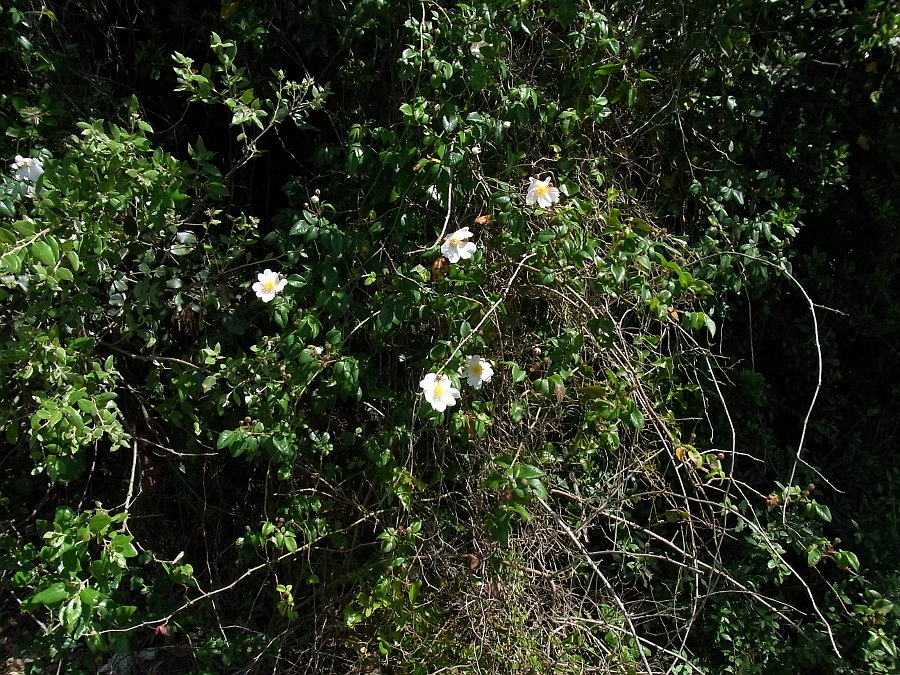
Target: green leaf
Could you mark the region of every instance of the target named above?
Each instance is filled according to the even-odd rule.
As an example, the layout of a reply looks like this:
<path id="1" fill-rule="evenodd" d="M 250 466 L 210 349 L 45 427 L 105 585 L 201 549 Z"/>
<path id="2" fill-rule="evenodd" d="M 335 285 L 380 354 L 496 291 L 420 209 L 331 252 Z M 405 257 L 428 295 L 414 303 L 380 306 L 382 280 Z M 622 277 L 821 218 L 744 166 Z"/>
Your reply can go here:
<path id="1" fill-rule="evenodd" d="M 66 585 L 62 582 L 58 582 L 39 592 L 27 599 L 26 603 L 32 606 L 38 604 L 42 604 L 46 606 L 53 606 L 70 596 Z"/>
<path id="2" fill-rule="evenodd" d="M 531 519 L 531 515 L 523 505 L 519 503 L 514 503 L 509 505 L 509 508 L 520 515 L 526 522 Z"/>
<path id="3" fill-rule="evenodd" d="M 665 518 L 668 523 L 675 523 L 690 520 L 690 513 L 686 511 L 678 509 L 670 509 L 665 511 Z"/>
<path id="4" fill-rule="evenodd" d="M 112 612 L 112 617 L 117 621 L 123 621 L 131 616 L 137 610 L 137 606 L 133 606 L 123 605 L 115 608 Z"/>
<path id="5" fill-rule="evenodd" d="M 25 220 L 20 220 L 12 223 L 13 228 L 23 237 L 29 237 L 35 234 L 35 231 L 33 221 Z"/>
<path id="6" fill-rule="evenodd" d="M 613 265 L 610 267 L 610 271 L 616 283 L 620 284 L 624 281 L 625 277 L 625 268 L 620 265 Z"/>
<path id="7" fill-rule="evenodd" d="M 0 268 L 11 274 L 18 274 L 21 272 L 23 260 L 18 253 L 9 253 L 0 257 Z"/>
<path id="8" fill-rule="evenodd" d="M 218 450 L 228 448 L 238 439 L 238 435 L 233 430 L 223 430 L 218 437 L 216 446 Z"/>
<path id="9" fill-rule="evenodd" d="M 595 70 L 595 75 L 608 75 L 612 73 L 620 71 L 623 67 L 623 63 L 612 63 L 601 66 Z"/>
<path id="10" fill-rule="evenodd" d="M 108 514 L 104 513 L 98 513 L 89 520 L 88 525 L 90 532 L 96 534 L 105 532 L 112 520 Z"/>
<path id="11" fill-rule="evenodd" d="M 812 567 L 816 565 L 821 559 L 822 555 L 820 550 L 815 545 L 807 550 L 807 560 L 808 566 Z"/>
<path id="12" fill-rule="evenodd" d="M 190 253 L 195 247 L 198 242 L 196 235 L 192 232 L 188 231 L 177 232 L 175 239 L 175 243 L 170 247 L 170 251 L 173 255 L 180 256 Z"/>
<path id="13" fill-rule="evenodd" d="M 100 592 L 90 586 L 82 588 L 79 594 L 82 604 L 91 607 L 95 605 L 100 596 Z"/>
<path id="14" fill-rule="evenodd" d="M 137 556 L 137 551 L 132 543 L 132 536 L 119 534 L 113 537 L 111 541 L 111 545 L 113 549 L 121 554 L 124 558 L 129 558 Z"/>
<path id="15" fill-rule="evenodd" d="M 533 386 L 536 391 L 546 396 L 550 396 L 550 384 L 548 379 L 544 378 L 539 379 L 534 381 Z"/>
<path id="16" fill-rule="evenodd" d="M 858 572 L 860 567 L 859 561 L 856 555 L 850 551 L 840 550 L 835 553 L 835 561 L 839 568 L 844 569 L 852 568 L 854 571 Z"/>
<path id="17" fill-rule="evenodd" d="M 634 408 L 629 411 L 629 421 L 632 427 L 636 429 L 642 429 L 644 425 L 644 418 L 641 412 L 636 408 Z"/>
<path id="18" fill-rule="evenodd" d="M 566 176 L 559 176 L 559 190 L 564 196 L 571 197 L 579 193 L 580 191 L 580 187 Z"/>
<path id="19" fill-rule="evenodd" d="M 545 487 L 541 481 L 537 479 L 533 479 L 528 482 L 531 492 L 537 497 L 544 500 L 548 499 L 548 493 Z"/>
<path id="20" fill-rule="evenodd" d="M 414 604 L 420 590 L 423 584 L 422 580 L 417 580 L 411 584 L 408 590 L 408 595 L 410 603 Z"/>
<path id="21" fill-rule="evenodd" d="M 95 337 L 79 337 L 71 340 L 68 344 L 70 349 L 79 351 L 93 348 L 96 343 Z"/>
<path id="22" fill-rule="evenodd" d="M 525 371 L 517 365 L 513 365 L 511 371 L 513 383 L 520 383 L 525 379 L 526 375 Z"/>
<path id="23" fill-rule="evenodd" d="M 32 244 L 31 249 L 32 255 L 38 260 L 48 267 L 55 265 L 57 260 L 53 250 L 50 245 L 43 241 L 36 241 Z"/>
<path id="24" fill-rule="evenodd" d="M 528 479 L 528 480 L 540 478 L 546 475 L 543 471 L 536 467 L 530 465 L 518 464 L 512 470 L 513 476 L 517 479 Z"/>
<path id="25" fill-rule="evenodd" d="M 75 632 L 76 625 L 81 618 L 82 612 L 82 602 L 80 596 L 75 596 L 62 608 L 61 616 L 63 623 L 70 634 Z"/>
<path id="26" fill-rule="evenodd" d="M 825 505 L 813 501 L 811 504 L 812 509 L 816 516 L 821 520 L 825 522 L 832 522 L 832 516 L 829 508 Z"/>
<path id="27" fill-rule="evenodd" d="M 590 386 L 581 387 L 577 389 L 579 396 L 588 399 L 602 400 L 606 398 L 607 391 L 606 387 L 597 385 L 588 385 Z"/>

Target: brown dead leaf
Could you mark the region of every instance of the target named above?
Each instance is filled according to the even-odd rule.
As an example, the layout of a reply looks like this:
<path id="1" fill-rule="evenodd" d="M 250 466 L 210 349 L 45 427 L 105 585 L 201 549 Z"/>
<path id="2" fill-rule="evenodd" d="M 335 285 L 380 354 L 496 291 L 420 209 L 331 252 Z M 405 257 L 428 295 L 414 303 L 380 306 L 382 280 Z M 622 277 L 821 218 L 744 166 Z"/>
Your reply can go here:
<path id="1" fill-rule="evenodd" d="M 442 256 L 437 259 L 432 265 L 431 269 L 432 277 L 432 281 L 441 281 L 446 275 L 449 270 L 450 265 L 448 260 Z"/>
<path id="2" fill-rule="evenodd" d="M 557 382 L 554 387 L 554 393 L 558 404 L 561 404 L 565 396 L 565 388 L 562 384 Z"/>

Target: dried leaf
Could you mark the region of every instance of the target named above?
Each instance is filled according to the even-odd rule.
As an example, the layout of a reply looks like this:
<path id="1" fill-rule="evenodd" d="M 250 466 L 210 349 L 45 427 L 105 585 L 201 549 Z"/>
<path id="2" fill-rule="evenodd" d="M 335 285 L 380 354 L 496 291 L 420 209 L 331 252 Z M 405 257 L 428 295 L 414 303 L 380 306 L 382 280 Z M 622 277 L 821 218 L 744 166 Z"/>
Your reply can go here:
<path id="1" fill-rule="evenodd" d="M 493 598 L 499 598 L 503 596 L 504 592 L 504 586 L 502 582 L 488 582 L 481 586 L 482 593 L 488 597 Z"/>
<path id="2" fill-rule="evenodd" d="M 437 259 L 432 265 L 431 270 L 433 281 L 439 281 L 444 278 L 449 270 L 449 263 L 447 259 L 442 256 Z"/>
<path id="3" fill-rule="evenodd" d="M 554 393 L 558 404 L 561 404 L 565 396 L 565 390 L 564 386 L 560 383 L 556 383 L 554 387 Z"/>

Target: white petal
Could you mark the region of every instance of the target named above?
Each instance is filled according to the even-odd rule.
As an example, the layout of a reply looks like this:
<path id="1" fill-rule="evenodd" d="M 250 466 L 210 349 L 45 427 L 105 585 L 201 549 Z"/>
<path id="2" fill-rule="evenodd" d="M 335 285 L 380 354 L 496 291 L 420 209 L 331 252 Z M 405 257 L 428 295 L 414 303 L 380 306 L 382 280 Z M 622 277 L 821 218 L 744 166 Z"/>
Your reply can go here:
<path id="1" fill-rule="evenodd" d="M 447 241 L 455 239 L 467 239 L 473 236 L 473 234 L 467 225 L 466 227 L 461 228 L 447 236 Z"/>
<path id="2" fill-rule="evenodd" d="M 448 242 L 446 242 L 442 245 L 441 250 L 442 254 L 445 256 L 450 263 L 455 263 L 459 261 L 460 257 L 459 251 L 457 247 L 453 246 Z"/>
<path id="3" fill-rule="evenodd" d="M 466 242 L 458 249 L 458 257 L 462 259 L 470 259 L 477 249 L 476 243 L 471 242 Z"/>

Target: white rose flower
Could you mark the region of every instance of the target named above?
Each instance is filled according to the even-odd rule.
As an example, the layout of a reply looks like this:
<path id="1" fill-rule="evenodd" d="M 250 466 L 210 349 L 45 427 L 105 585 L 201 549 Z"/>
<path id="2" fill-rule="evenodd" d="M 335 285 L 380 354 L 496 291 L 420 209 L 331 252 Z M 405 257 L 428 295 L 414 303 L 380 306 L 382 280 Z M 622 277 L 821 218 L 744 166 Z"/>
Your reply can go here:
<path id="1" fill-rule="evenodd" d="M 22 181 L 27 181 L 33 183 L 37 182 L 43 173 L 42 159 L 37 158 L 24 157 L 20 155 L 16 155 L 15 160 L 11 166 L 15 171 L 15 179 Z"/>
<path id="2" fill-rule="evenodd" d="M 279 273 L 267 269 L 263 272 L 258 274 L 258 281 L 253 284 L 252 289 L 263 302 L 269 302 L 279 293 L 283 290 L 287 282 Z"/>
<path id="3" fill-rule="evenodd" d="M 467 377 L 467 384 L 476 389 L 480 389 L 483 383 L 489 381 L 494 373 L 491 363 L 484 359 L 479 355 L 471 355 L 466 357 L 466 361 L 462 369 L 462 374 Z"/>
<path id="4" fill-rule="evenodd" d="M 441 247 L 441 252 L 447 259 L 451 263 L 456 263 L 461 259 L 467 259 L 471 258 L 477 248 L 475 243 L 464 241 L 474 235 L 467 226 L 448 235 Z"/>
<path id="5" fill-rule="evenodd" d="M 448 407 L 454 406 L 460 397 L 460 391 L 453 386 L 451 380 L 446 375 L 442 374 L 429 373 L 420 382 L 420 386 L 423 390 L 426 399 L 431 406 L 438 412 L 442 412 Z"/>
<path id="6" fill-rule="evenodd" d="M 555 187 L 551 186 L 551 177 L 542 181 L 532 176 L 526 198 L 526 202 L 528 205 L 537 203 L 541 208 L 548 208 L 559 201 L 560 191 Z"/>

